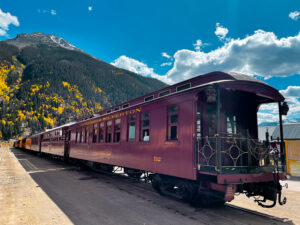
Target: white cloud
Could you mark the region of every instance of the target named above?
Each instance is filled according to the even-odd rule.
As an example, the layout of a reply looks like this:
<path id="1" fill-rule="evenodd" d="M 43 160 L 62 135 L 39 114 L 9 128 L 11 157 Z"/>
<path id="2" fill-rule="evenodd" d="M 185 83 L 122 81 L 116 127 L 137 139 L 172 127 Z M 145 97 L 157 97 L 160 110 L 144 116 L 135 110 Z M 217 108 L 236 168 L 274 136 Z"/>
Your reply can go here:
<path id="1" fill-rule="evenodd" d="M 172 57 L 165 52 L 162 52 L 162 56 L 169 59 Z"/>
<path id="2" fill-rule="evenodd" d="M 216 23 L 216 26 L 215 35 L 217 35 L 220 40 L 223 40 L 226 36 L 228 32 L 228 29 L 220 25 L 220 23 Z"/>
<path id="3" fill-rule="evenodd" d="M 88 11 L 92 11 L 92 6 L 89 6 L 88 9 Z"/>
<path id="4" fill-rule="evenodd" d="M 287 102 L 289 106 L 289 113 L 287 114 L 291 115 L 300 114 L 300 86 L 288 86 L 287 89 L 279 91 L 285 96 Z"/>
<path id="5" fill-rule="evenodd" d="M 172 62 L 165 62 L 167 63 L 163 63 L 159 66 L 165 67 L 163 66 L 171 66 L 172 64 Z"/>
<path id="6" fill-rule="evenodd" d="M 172 58 L 175 62 L 172 62 L 173 67 L 163 76 L 158 75 L 157 78 L 170 84 L 182 81 L 196 76 L 214 71 L 229 71 L 243 73 L 249 75 L 258 75 L 266 78 L 278 76 L 279 77 L 283 77 L 295 74 L 300 74 L 300 33 L 293 36 L 279 38 L 272 32 L 268 32 L 261 30 L 257 30 L 252 34 L 242 38 L 232 39 L 234 38 L 228 39 L 220 47 L 207 52 L 184 49 L 178 50 Z M 126 68 L 124 65 L 118 66 L 142 74 L 142 68 L 151 71 L 145 74 L 155 74 L 154 70 L 146 65 L 145 66 L 141 66 L 139 70 L 130 68 L 128 68 L 128 63 L 126 63 Z M 162 66 L 169 66 L 169 62 L 160 64 Z M 123 57 L 121 56 L 113 63 L 117 63 Z M 293 88 L 290 87 L 290 93 Z M 135 60 L 130 58 L 128 59 Z"/>
<path id="7" fill-rule="evenodd" d="M 258 112 L 257 115 L 258 120 L 258 124 L 261 124 L 263 122 L 277 122 L 279 121 L 279 117 L 280 116 L 276 115 L 270 113 Z"/>
<path id="8" fill-rule="evenodd" d="M 135 59 L 122 55 L 113 62 L 111 64 L 117 67 L 122 68 L 141 75 L 158 79 L 168 83 L 171 82 L 165 76 L 161 76 L 155 73 L 153 69 L 154 68 L 149 68 L 146 64 L 139 61 Z"/>
<path id="9" fill-rule="evenodd" d="M 52 15 L 56 15 L 57 14 L 56 10 L 52 9 L 51 8 L 50 14 Z"/>
<path id="10" fill-rule="evenodd" d="M 294 116 L 299 118 L 300 116 L 300 86 L 289 86 L 284 90 L 280 90 L 280 93 L 285 97 L 285 101 L 287 102 L 289 106 L 289 110 L 288 114 L 285 118 L 289 120 L 290 121 L 292 121 Z M 273 103 L 269 104 L 264 104 L 260 106 L 258 114 L 258 119 L 259 123 L 264 122 L 278 122 L 278 104 L 276 103 Z"/>
<path id="11" fill-rule="evenodd" d="M 285 90 L 281 90 L 280 92 L 286 97 L 293 97 L 300 98 L 300 86 L 287 86 L 289 87 Z"/>
<path id="12" fill-rule="evenodd" d="M 12 25 L 18 26 L 20 25 L 17 17 L 12 15 L 8 12 L 7 13 L 3 12 L 0 8 L 0 36 L 8 35 L 7 34 L 8 29 L 9 31 L 9 27 L 12 23 Z"/>
<path id="13" fill-rule="evenodd" d="M 0 28 L 0 36 L 4 36 L 7 35 L 7 32 L 4 30 Z"/>
<path id="14" fill-rule="evenodd" d="M 54 9 L 49 10 L 43 9 L 37 9 L 38 14 L 39 13 L 46 14 L 51 14 L 52 16 L 56 16 L 57 15 L 57 11 Z"/>
<path id="15" fill-rule="evenodd" d="M 199 39 L 196 41 L 197 42 L 193 44 L 194 48 L 196 51 L 200 51 L 200 50 L 203 45 L 202 41 Z"/>
<path id="16" fill-rule="evenodd" d="M 174 82 L 178 82 L 195 76 L 213 71 L 231 71 L 238 72 L 250 75 L 258 75 L 266 77 L 277 76 L 286 76 L 300 73 L 300 65 L 299 61 L 300 51 L 300 33 L 294 36 L 279 39 L 273 32 L 268 32 L 261 30 L 257 30 L 251 35 L 244 37 L 246 38 L 231 39 L 225 42 L 223 46 L 209 52 L 195 51 L 185 49 L 179 50 L 174 54 L 174 66 L 167 74 L 168 78 Z"/>
<path id="17" fill-rule="evenodd" d="M 300 15 L 300 12 L 298 11 L 293 11 L 295 12 L 290 12 L 289 15 L 290 18 L 294 20 L 298 20 Z"/>

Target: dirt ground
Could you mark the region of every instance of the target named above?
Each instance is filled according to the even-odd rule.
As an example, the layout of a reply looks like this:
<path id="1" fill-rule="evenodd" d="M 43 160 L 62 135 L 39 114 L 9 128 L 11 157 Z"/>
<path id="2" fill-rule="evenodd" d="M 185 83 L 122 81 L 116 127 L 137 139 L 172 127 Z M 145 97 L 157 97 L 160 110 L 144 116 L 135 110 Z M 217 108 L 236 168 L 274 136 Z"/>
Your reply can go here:
<path id="1" fill-rule="evenodd" d="M 281 218 L 285 220 L 286 221 L 291 221 L 295 224 L 299 224 L 300 225 L 300 214 L 298 214 L 300 210 L 300 191 L 295 191 L 293 190 L 298 190 L 300 187 L 300 181 L 295 182 L 295 181 L 290 182 L 286 181 L 291 184 L 289 189 L 283 189 L 283 196 L 287 198 L 287 202 L 285 205 L 281 206 L 277 204 L 275 207 L 271 208 L 266 208 L 258 207 L 257 203 L 250 201 L 254 199 L 252 198 L 248 198 L 244 195 L 239 196 L 234 199 L 230 204 L 255 211 L 257 212 L 266 214 L 272 216 Z"/>
<path id="2" fill-rule="evenodd" d="M 9 148 L 0 148 L 0 225 L 7 225 L 28 224 L 32 225 L 43 224 L 73 224 L 68 218 L 33 180 L 20 164 L 13 154 L 11 152 Z"/>

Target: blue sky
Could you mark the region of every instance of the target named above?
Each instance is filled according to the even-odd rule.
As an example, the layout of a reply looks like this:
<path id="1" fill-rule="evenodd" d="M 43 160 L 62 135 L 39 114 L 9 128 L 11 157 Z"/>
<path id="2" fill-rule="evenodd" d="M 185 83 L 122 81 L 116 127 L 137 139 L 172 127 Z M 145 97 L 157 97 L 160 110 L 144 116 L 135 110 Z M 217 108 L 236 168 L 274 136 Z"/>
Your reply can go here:
<path id="1" fill-rule="evenodd" d="M 120 67 L 131 70 L 145 76 L 155 77 L 169 83 L 174 83 L 201 74 L 216 70 L 241 72 L 252 76 L 257 75 L 266 82 L 278 89 L 283 93 L 291 105 L 292 111 L 288 118 L 300 118 L 300 15 L 300 1 L 284 0 L 280 1 L 272 0 L 257 1 L 253 0 L 224 0 L 198 1 L 194 0 L 178 1 L 155 0 L 149 1 L 134 0 L 130 1 L 112 0 L 108 1 L 92 0 L 56 1 L 2 1 L 0 5 L 0 40 L 14 37 L 20 33 L 41 32 L 58 35 L 77 47 L 105 61 Z M 270 107 L 261 111 L 261 117 L 265 121 L 272 120 L 271 115 L 275 116 L 276 109 Z"/>

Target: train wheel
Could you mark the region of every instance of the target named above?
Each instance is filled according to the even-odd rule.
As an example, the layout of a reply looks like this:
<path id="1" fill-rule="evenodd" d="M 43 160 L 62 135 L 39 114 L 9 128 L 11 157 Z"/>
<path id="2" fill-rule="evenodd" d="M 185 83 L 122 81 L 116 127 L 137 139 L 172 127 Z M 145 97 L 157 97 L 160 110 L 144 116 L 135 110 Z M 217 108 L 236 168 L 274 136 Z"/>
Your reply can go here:
<path id="1" fill-rule="evenodd" d="M 159 184 L 159 187 L 161 194 L 173 197 L 180 200 L 188 202 L 191 200 L 191 191 L 190 191 L 188 183 L 183 180 L 165 177 L 163 178 L 162 178 Z"/>

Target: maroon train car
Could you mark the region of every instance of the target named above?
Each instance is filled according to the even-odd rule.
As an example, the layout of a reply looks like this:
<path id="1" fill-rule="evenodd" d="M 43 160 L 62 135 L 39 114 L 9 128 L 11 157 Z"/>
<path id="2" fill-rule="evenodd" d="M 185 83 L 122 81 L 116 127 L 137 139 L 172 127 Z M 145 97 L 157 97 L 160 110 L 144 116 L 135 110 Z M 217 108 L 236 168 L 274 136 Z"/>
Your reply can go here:
<path id="1" fill-rule="evenodd" d="M 38 150 L 43 153 L 54 155 L 58 156 L 65 157 L 65 153 L 69 152 L 68 151 L 68 147 L 67 142 L 69 138 L 69 134 L 68 129 L 69 125 L 74 124 L 72 123 L 68 124 L 66 124 L 46 131 L 35 136 L 37 136 L 37 137 L 35 141 L 35 146 L 36 148 L 38 144 L 39 149 Z"/>
<path id="2" fill-rule="evenodd" d="M 220 202 L 233 200 L 235 192 L 246 193 L 248 197 L 253 196 L 263 196 L 264 200 L 258 202 L 261 206 L 270 207 L 276 205 L 277 195 L 280 204 L 285 203 L 280 200 L 281 190 L 279 179 L 285 179 L 285 162 L 284 151 L 280 151 L 282 162 L 278 163 L 278 156 L 270 154 L 268 143 L 261 143 L 257 141 L 258 135 L 257 112 L 261 104 L 278 102 L 281 122 L 281 116 L 284 109 L 284 98 L 277 90 L 261 81 L 245 75 L 233 73 L 214 72 L 193 78 L 102 111 L 94 118 L 81 121 L 69 127 L 71 134 L 68 152 L 68 157 L 94 162 L 98 164 L 124 167 L 125 171 L 134 172 L 144 171 L 151 172 L 152 186 L 159 192 L 186 199 L 204 199 L 215 200 Z M 263 205 L 266 200 L 274 201 L 271 205 Z"/>
<path id="3" fill-rule="evenodd" d="M 31 140 L 31 146 L 30 150 L 32 151 L 39 152 L 41 151 L 41 143 L 42 133 L 38 133 L 40 134 L 37 134 L 30 136 Z"/>
<path id="4" fill-rule="evenodd" d="M 286 179 L 286 167 L 284 145 L 280 143 L 280 149 L 273 148 L 268 141 L 262 143 L 258 141 L 257 113 L 260 105 L 270 103 L 278 103 L 280 125 L 282 129 L 282 115 L 286 115 L 288 108 L 283 97 L 276 89 L 257 79 L 244 75 L 235 73 L 213 72 L 190 79 L 118 105 L 111 107 L 96 114 L 91 118 L 87 118 L 42 133 L 32 138 L 32 148 L 39 147 L 41 152 L 69 158 L 82 160 L 98 168 L 111 172 L 114 166 L 123 167 L 128 176 L 139 177 L 144 172 L 152 182 L 153 188 L 160 193 L 191 201 L 223 203 L 233 199 L 235 193 L 245 193 L 248 197 L 255 196 L 263 196 L 262 200 L 255 199 L 259 205 L 265 207 L 274 207 L 277 202 L 284 205 L 285 201 L 281 199 L 281 187 L 279 180 Z M 269 199 L 271 204 L 265 203 Z"/>

